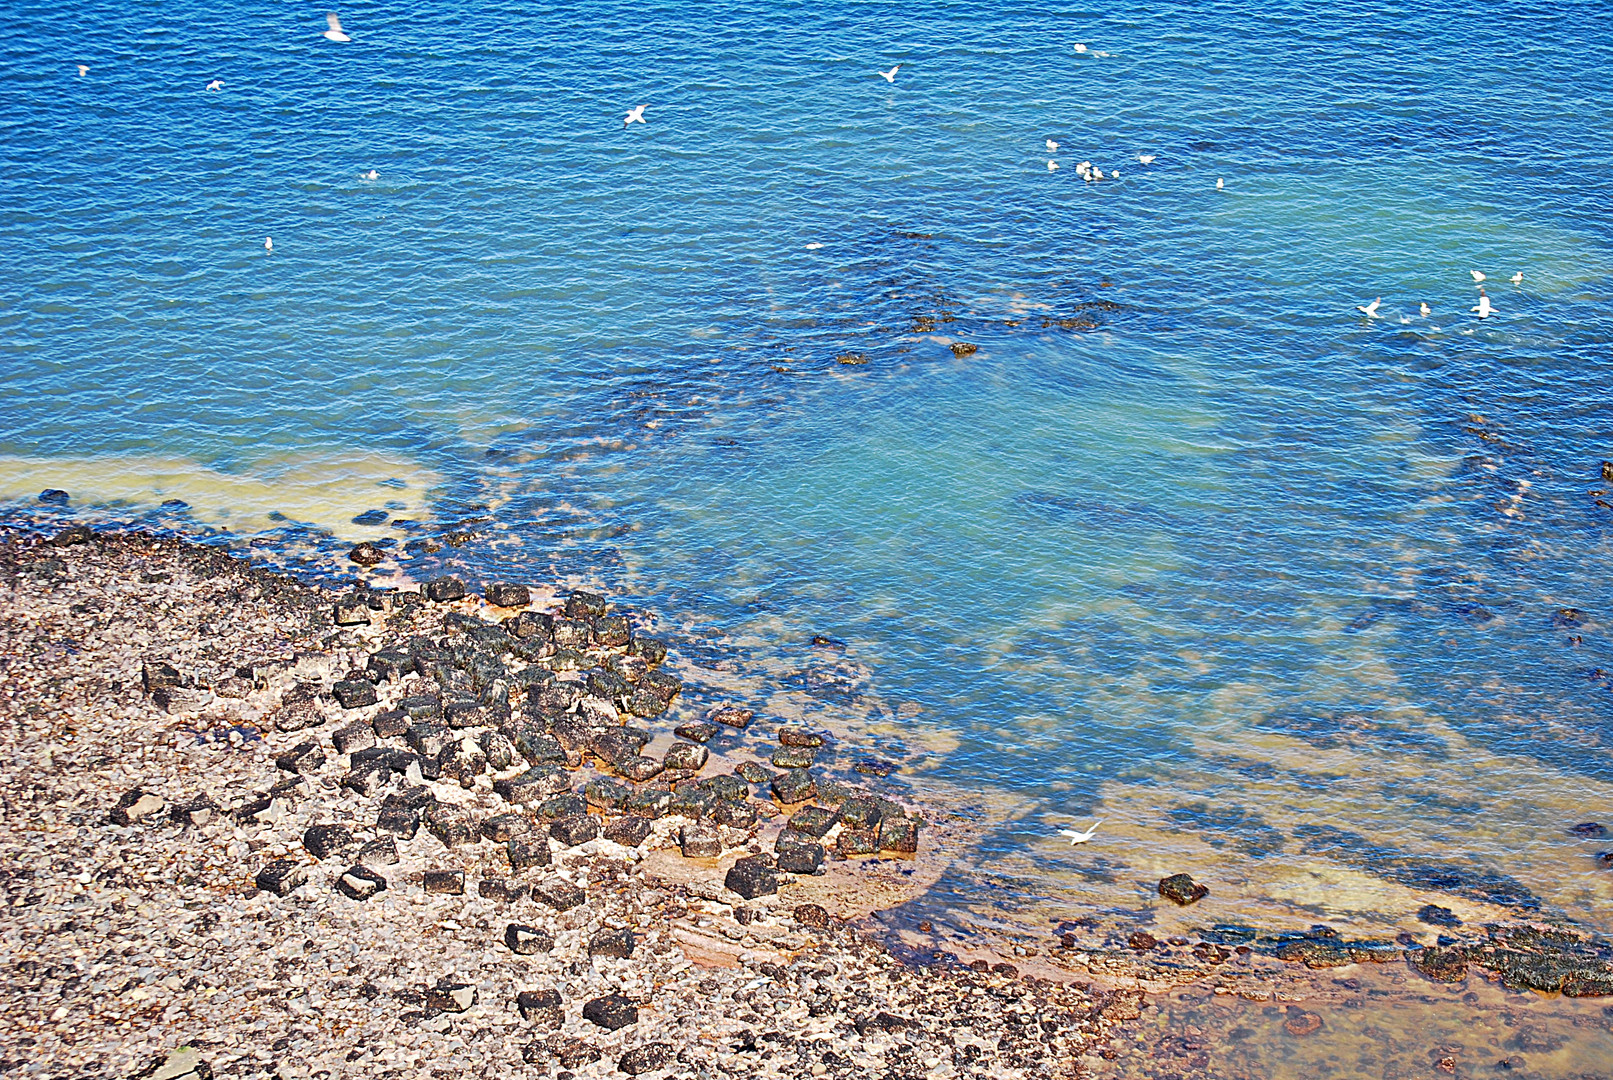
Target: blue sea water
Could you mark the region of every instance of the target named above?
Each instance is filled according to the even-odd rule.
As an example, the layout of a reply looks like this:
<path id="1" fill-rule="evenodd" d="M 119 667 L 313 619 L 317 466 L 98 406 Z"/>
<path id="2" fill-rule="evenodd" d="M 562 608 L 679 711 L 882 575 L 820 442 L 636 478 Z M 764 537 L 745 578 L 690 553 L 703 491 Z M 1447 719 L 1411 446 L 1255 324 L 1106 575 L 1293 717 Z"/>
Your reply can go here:
<path id="1" fill-rule="evenodd" d="M 183 528 L 319 577 L 351 572 L 340 555 L 355 538 L 389 539 L 412 572 L 594 581 L 741 663 L 752 695 L 836 729 L 851 748 L 895 758 L 912 790 L 961 808 L 972 842 L 920 902 L 977 929 L 1087 905 L 1124 916 L 1162 873 L 1190 869 L 1227 902 L 1203 920 L 1412 928 L 1419 903 L 1449 902 L 1475 920 L 1521 911 L 1612 932 L 1613 876 L 1569 825 L 1613 816 L 1613 593 L 1609 578 L 1613 237 L 1613 9 L 1597 4 L 1390 8 L 1299 3 L 1047 8 L 998 4 L 487 4 L 425 10 L 344 6 L 345 46 L 321 39 L 323 9 L 277 4 L 91 4 L 71 10 L 15 3 L 0 18 L 0 495 L 21 515 L 45 486 L 69 489 L 75 514 Z M 1108 846 L 1067 847 L 1050 835 L 1080 817 L 1104 817 Z M 476 542 L 406 559 L 402 543 L 463 526 Z M 1478 320 L 1476 269 L 1497 313 Z M 367 509 L 387 509 L 392 524 L 352 526 Z"/>

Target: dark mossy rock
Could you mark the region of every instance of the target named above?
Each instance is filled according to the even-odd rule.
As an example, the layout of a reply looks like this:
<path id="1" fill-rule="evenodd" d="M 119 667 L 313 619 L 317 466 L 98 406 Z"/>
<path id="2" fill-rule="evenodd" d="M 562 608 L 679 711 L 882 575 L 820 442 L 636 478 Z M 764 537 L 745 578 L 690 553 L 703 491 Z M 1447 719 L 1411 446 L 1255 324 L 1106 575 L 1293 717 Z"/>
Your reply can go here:
<path id="1" fill-rule="evenodd" d="M 413 661 L 407 652 L 400 650 L 389 649 L 379 651 L 369 657 L 365 668 L 375 681 L 398 682 L 413 669 Z"/>
<path id="2" fill-rule="evenodd" d="M 784 838 L 790 834 L 786 832 L 781 834 L 775 846 L 775 862 L 778 870 L 799 875 L 815 874 L 822 866 L 825 856 L 825 850 L 822 844 L 812 841 L 805 840 L 796 835 L 786 842 Z"/>
<path id="3" fill-rule="evenodd" d="M 674 734 L 678 737 L 702 744 L 707 742 L 720 730 L 716 725 L 701 721 L 681 724 L 674 728 Z"/>
<path id="4" fill-rule="evenodd" d="M 677 1051 L 675 1046 L 668 1042 L 651 1042 L 633 1048 L 625 1052 L 618 1061 L 618 1069 L 627 1075 L 636 1076 L 661 1070 L 667 1068 L 675 1059 Z"/>
<path id="5" fill-rule="evenodd" d="M 916 853 L 918 848 L 920 823 L 918 819 L 898 815 L 887 811 L 883 814 L 879 828 L 879 844 L 882 851 L 910 854 Z"/>
<path id="6" fill-rule="evenodd" d="M 771 784 L 779 775 L 759 762 L 751 761 L 741 763 L 734 768 L 734 775 L 747 783 L 764 784 Z"/>
<path id="7" fill-rule="evenodd" d="M 453 895 L 464 895 L 464 871 L 455 869 L 453 870 L 428 870 L 422 874 L 422 884 L 424 891 L 430 894 Z"/>
<path id="8" fill-rule="evenodd" d="M 604 809 L 617 810 L 625 808 L 633 790 L 630 785 L 610 777 L 596 777 L 584 786 L 584 796 L 588 805 Z"/>
<path id="9" fill-rule="evenodd" d="M 633 954 L 636 943 L 635 936 L 630 929 L 622 928 L 602 927 L 590 936 L 587 947 L 589 956 L 622 959 L 629 959 Z"/>
<path id="10" fill-rule="evenodd" d="M 817 748 L 802 746 L 783 746 L 772 754 L 771 761 L 775 767 L 783 769 L 806 769 L 816 762 Z"/>
<path id="11" fill-rule="evenodd" d="M 487 839 L 496 843 L 505 843 L 514 838 L 528 835 L 532 830 L 532 820 L 523 814 L 507 813 L 492 816 L 482 821 L 480 828 L 483 836 Z"/>
<path id="12" fill-rule="evenodd" d="M 1195 882 L 1190 875 L 1184 873 L 1169 876 L 1161 880 L 1158 885 L 1159 895 L 1179 905 L 1188 905 L 1196 902 L 1208 894 L 1208 888 Z"/>
<path id="13" fill-rule="evenodd" d="M 753 710 L 732 706 L 725 706 L 712 710 L 705 718 L 710 722 L 742 730 L 748 728 L 754 717 Z"/>
<path id="14" fill-rule="evenodd" d="M 511 838 L 506 844 L 506 855 L 513 872 L 520 873 L 532 868 L 552 865 L 552 855 L 547 836 L 542 834 L 530 834 L 525 836 Z"/>
<path id="15" fill-rule="evenodd" d="M 705 789 L 711 792 L 717 800 L 735 803 L 743 803 L 749 798 L 750 790 L 748 783 L 736 776 L 729 774 L 723 774 L 699 781 Z"/>
<path id="16" fill-rule="evenodd" d="M 692 779 L 686 779 L 674 784 L 670 812 L 693 818 L 703 818 L 709 815 L 719 801 L 709 785 L 703 781 Z"/>
<path id="17" fill-rule="evenodd" d="M 787 805 L 803 802 L 814 797 L 816 793 L 816 783 L 814 777 L 808 769 L 789 769 L 778 775 L 771 781 L 771 788 L 776 798 L 782 803 Z"/>
<path id="18" fill-rule="evenodd" d="M 585 813 L 580 813 L 561 818 L 553 822 L 550 828 L 550 835 L 568 847 L 580 845 L 595 838 L 600 834 L 598 819 Z"/>
<path id="19" fill-rule="evenodd" d="M 593 626 L 593 641 L 601 647 L 610 648 L 625 648 L 631 639 L 631 629 L 628 619 L 624 616 L 601 615 L 595 618 Z"/>
<path id="20" fill-rule="evenodd" d="M 285 771 L 302 774 L 316 771 L 326 763 L 326 756 L 320 745 L 312 740 L 307 740 L 275 757 L 276 767 Z"/>
<path id="21" fill-rule="evenodd" d="M 586 893 L 576 885 L 558 878 L 553 878 L 534 885 L 531 891 L 532 898 L 558 911 L 566 911 L 586 903 Z"/>
<path id="22" fill-rule="evenodd" d="M 663 763 L 666 768 L 698 772 L 707 762 L 709 753 L 704 746 L 686 742 L 675 742 L 664 755 Z"/>
<path id="23" fill-rule="evenodd" d="M 458 1013 L 466 1012 L 478 1002 L 478 993 L 476 988 L 467 984 L 444 982 L 426 990 L 425 1003 L 428 1011 Z"/>
<path id="24" fill-rule="evenodd" d="M 571 776 L 562 768 L 546 765 L 533 767 L 513 778 L 496 780 L 493 786 L 496 793 L 513 803 L 535 803 L 549 796 L 571 790 Z"/>
<path id="25" fill-rule="evenodd" d="M 312 826 L 305 830 L 302 840 L 304 848 L 315 858 L 322 861 L 332 857 L 345 854 L 356 846 L 356 841 L 350 829 L 341 824 L 324 824 Z"/>
<path id="26" fill-rule="evenodd" d="M 520 882 L 504 878 L 482 878 L 478 884 L 478 896 L 499 903 L 517 903 L 526 894 L 526 886 Z"/>
<path id="27" fill-rule="evenodd" d="M 516 955 L 536 955 L 550 953 L 554 946 L 554 939 L 549 932 L 541 928 L 512 923 L 507 926 L 504 936 L 504 943 Z"/>
<path id="28" fill-rule="evenodd" d="M 972 355 L 978 351 L 978 345 L 966 342 L 955 342 L 948 346 L 955 357 L 960 358 Z"/>
<path id="29" fill-rule="evenodd" d="M 558 617 L 551 621 L 551 637 L 556 647 L 581 651 L 586 650 L 592 642 L 593 629 L 590 620 L 584 618 Z"/>
<path id="30" fill-rule="evenodd" d="M 414 722 L 405 730 L 404 739 L 409 748 L 423 758 L 436 758 L 442 751 L 456 740 L 456 733 L 446 725 L 424 722 Z"/>
<path id="31" fill-rule="evenodd" d="M 560 742 L 538 725 L 525 725 L 519 730 L 513 741 L 514 749 L 533 766 L 550 765 L 565 765 L 568 759 L 565 749 Z"/>
<path id="32" fill-rule="evenodd" d="M 628 654 L 642 658 L 651 667 L 657 666 L 663 662 L 667 654 L 667 646 L 657 639 L 645 637 L 635 637 L 628 643 L 627 650 Z"/>
<path id="33" fill-rule="evenodd" d="M 339 681 L 333 685 L 332 694 L 344 709 L 355 709 L 375 705 L 379 699 L 374 685 L 366 679 Z"/>
<path id="34" fill-rule="evenodd" d="M 668 699 L 652 689 L 641 686 L 626 694 L 622 701 L 623 711 L 632 716 L 645 717 L 654 717 L 666 712 L 669 706 Z"/>
<path id="35" fill-rule="evenodd" d="M 817 806 L 804 806 L 793 813 L 788 822 L 788 828 L 811 838 L 821 838 L 839 821 L 840 815 L 838 810 Z"/>
<path id="36" fill-rule="evenodd" d="M 553 617 L 547 614 L 528 610 L 504 621 L 503 625 L 507 633 L 518 639 L 532 641 L 552 642 Z"/>
<path id="37" fill-rule="evenodd" d="M 384 836 L 361 846 L 356 857 L 356 862 L 362 865 L 372 867 L 398 864 L 400 860 L 395 841 L 392 836 Z"/>
<path id="38" fill-rule="evenodd" d="M 365 541 L 358 544 L 349 551 L 348 557 L 352 562 L 365 566 L 374 566 L 385 560 L 385 552 L 371 542 Z"/>
<path id="39" fill-rule="evenodd" d="M 68 504 L 70 497 L 67 491 L 60 489 L 44 489 L 37 497 L 39 502 L 48 505 L 55 505 L 64 506 Z"/>
<path id="40" fill-rule="evenodd" d="M 627 808 L 630 812 L 647 818 L 654 819 L 665 816 L 670 808 L 673 794 L 671 786 L 663 783 L 646 783 L 636 789 L 629 798 Z"/>
<path id="41" fill-rule="evenodd" d="M 1427 904 L 1417 912 L 1417 918 L 1426 924 L 1444 927 L 1458 927 L 1463 925 L 1462 921 L 1451 909 L 1432 904 Z"/>
<path id="42" fill-rule="evenodd" d="M 777 893 L 779 883 L 774 860 L 765 854 L 746 856 L 738 859 L 725 876 L 725 887 L 747 900 Z"/>
<path id="43" fill-rule="evenodd" d="M 822 734 L 803 728 L 786 726 L 779 729 L 778 734 L 778 740 L 783 746 L 792 747 L 818 748 L 824 745 L 826 739 Z"/>
<path id="44" fill-rule="evenodd" d="M 586 683 L 589 693 L 597 697 L 613 701 L 622 697 L 629 693 L 630 685 L 620 673 L 601 667 L 588 671 Z"/>
<path id="45" fill-rule="evenodd" d="M 352 865 L 334 880 L 334 885 L 337 891 L 350 899 L 364 901 L 387 888 L 386 879 L 379 873 L 363 865 Z"/>
<path id="46" fill-rule="evenodd" d="M 839 805 L 840 819 L 849 827 L 869 829 L 877 829 L 885 813 L 880 800 L 864 796 L 856 796 L 847 799 Z"/>
<path id="47" fill-rule="evenodd" d="M 1283 942 L 1274 951 L 1275 956 L 1284 961 L 1304 963 L 1307 968 L 1320 969 L 1344 966 L 1356 962 L 1350 951 L 1343 943 L 1333 939 L 1303 938 Z"/>
<path id="48" fill-rule="evenodd" d="M 487 602 L 493 606 L 510 608 L 523 607 L 531 603 L 530 589 L 526 585 L 509 583 L 495 583 L 485 586 L 483 595 Z"/>
<path id="49" fill-rule="evenodd" d="M 623 727 L 608 729 L 593 735 L 590 739 L 588 749 L 600 760 L 618 767 L 627 761 L 640 755 L 642 749 L 650 740 L 649 733 L 640 729 Z"/>
<path id="50" fill-rule="evenodd" d="M 682 854 L 687 858 L 715 858 L 721 855 L 723 845 L 719 831 L 715 826 L 696 822 L 684 826 L 680 832 L 679 842 Z"/>
<path id="51" fill-rule="evenodd" d="M 882 778 L 889 776 L 899 770 L 899 764 L 881 759 L 863 759 L 856 762 L 853 767 L 854 771 L 866 775 L 870 775 Z"/>
<path id="52" fill-rule="evenodd" d="M 564 607 L 565 614 L 572 618 L 604 615 L 608 610 L 608 603 L 604 595 L 584 590 L 575 590 L 567 597 Z"/>
<path id="53" fill-rule="evenodd" d="M 439 775 L 442 779 L 455 781 L 468 790 L 473 786 L 476 778 L 487 771 L 488 761 L 485 753 L 477 742 L 468 737 L 451 744 L 443 749 L 437 758 Z"/>
<path id="54" fill-rule="evenodd" d="M 711 818 L 716 824 L 732 828 L 747 829 L 755 825 L 759 817 L 757 804 L 749 801 L 736 802 L 720 800 L 711 812 Z"/>
<path id="55" fill-rule="evenodd" d="M 271 862 L 261 869 L 255 877 L 254 882 L 258 889 L 283 898 L 307 882 L 307 870 L 294 860 L 283 859 Z"/>
<path id="56" fill-rule="evenodd" d="M 1416 972 L 1433 981 L 1448 983 L 1459 983 L 1465 980 L 1467 971 L 1467 960 L 1460 948 L 1446 948 L 1434 947 L 1406 952 L 1408 963 Z"/>
<path id="57" fill-rule="evenodd" d="M 478 838 L 478 830 L 468 812 L 459 807 L 444 803 L 434 803 L 422 814 L 422 824 L 446 847 L 454 847 L 473 842 Z"/>
<path id="58" fill-rule="evenodd" d="M 383 805 L 377 816 L 377 828 L 405 839 L 411 839 L 417 834 L 420 824 L 421 816 L 418 810 L 400 807 L 387 807 Z"/>
<path id="59" fill-rule="evenodd" d="M 1583 838 L 1602 838 L 1608 836 L 1609 830 L 1603 825 L 1596 822 L 1584 822 L 1575 825 L 1569 830 L 1572 835 Z"/>
<path id="60" fill-rule="evenodd" d="M 413 695 L 402 698 L 397 706 L 414 724 L 440 718 L 442 709 L 440 697 L 426 695 Z M 434 754 L 426 754 L 425 756 L 434 756 Z"/>
<path id="61" fill-rule="evenodd" d="M 337 599 L 332 609 L 332 621 L 337 627 L 367 625 L 371 622 L 371 613 L 364 596 L 348 596 Z"/>
<path id="62" fill-rule="evenodd" d="M 843 826 L 836 838 L 836 850 L 844 857 L 875 854 L 879 848 L 879 832 L 874 829 Z"/>
<path id="63" fill-rule="evenodd" d="M 368 760 L 356 765 L 345 774 L 340 782 L 342 787 L 353 791 L 364 798 L 374 797 L 392 780 L 393 772 L 385 760 Z"/>
<path id="64" fill-rule="evenodd" d="M 390 709 L 377 713 L 370 722 L 371 730 L 377 738 L 385 739 L 403 737 L 410 722 L 406 714 L 400 709 Z"/>
<path id="65" fill-rule="evenodd" d="M 440 577 L 427 582 L 424 592 L 429 600 L 440 603 L 461 600 L 467 595 L 464 583 L 459 579 L 452 577 Z"/>
<path id="66" fill-rule="evenodd" d="M 639 755 L 624 762 L 616 768 L 625 777 L 636 782 L 644 782 L 656 776 L 665 769 L 663 763 L 651 757 Z"/>
<path id="67" fill-rule="evenodd" d="M 602 832 L 603 838 L 628 847 L 636 847 L 642 844 L 649 836 L 653 827 L 651 821 L 643 816 L 629 814 L 614 821 Z"/>
<path id="68" fill-rule="evenodd" d="M 550 797 L 539 802 L 533 809 L 533 816 L 538 822 L 550 823 L 587 812 L 587 802 L 584 796 L 568 791 Z"/>
<path id="69" fill-rule="evenodd" d="M 1583 939 L 1568 931 L 1544 930 L 1531 926 L 1489 926 L 1490 941 L 1464 947 L 1462 951 L 1469 961 L 1495 972 L 1505 987 L 1514 990 L 1534 990 L 1574 997 L 1613 995 L 1613 947 L 1604 942 Z"/>
<path id="70" fill-rule="evenodd" d="M 589 1001 L 583 1006 L 582 1014 L 584 1019 L 606 1030 L 613 1031 L 638 1023 L 638 1007 L 620 993 L 613 993 Z"/>
<path id="71" fill-rule="evenodd" d="M 815 929 L 827 929 L 830 923 L 830 917 L 826 909 L 817 904 L 809 903 L 798 905 L 794 908 L 792 913 L 795 920 L 798 924 Z"/>
<path id="72" fill-rule="evenodd" d="M 528 712 L 535 717 L 548 718 L 558 717 L 572 709 L 586 693 L 585 689 L 580 683 L 551 680 L 527 686 Z"/>

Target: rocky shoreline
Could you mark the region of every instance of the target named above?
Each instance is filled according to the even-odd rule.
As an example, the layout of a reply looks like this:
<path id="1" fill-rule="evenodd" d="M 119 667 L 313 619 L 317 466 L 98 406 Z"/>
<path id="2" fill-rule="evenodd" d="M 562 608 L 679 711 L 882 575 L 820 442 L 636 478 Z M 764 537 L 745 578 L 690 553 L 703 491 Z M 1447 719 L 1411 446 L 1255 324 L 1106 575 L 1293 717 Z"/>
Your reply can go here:
<path id="1" fill-rule="evenodd" d="M 415 591 L 334 593 L 255 569 L 213 548 L 74 527 L 49 538 L 14 532 L 0 546 L 6 760 L 0 881 L 6 900 L 7 1006 L 0 1018 L 0 1070 L 64 1076 L 526 1075 L 1043 1076 L 1077 1073 L 1138 1010 L 1141 996 L 962 966 L 910 967 L 793 886 L 823 876 L 830 853 L 900 862 L 924 843 L 921 818 L 894 800 L 813 774 L 814 732 L 783 729 L 770 757 L 718 773 L 707 745 L 719 729 L 741 734 L 752 720 L 739 703 L 677 726 L 678 738 L 653 758 L 644 753 L 679 690 L 662 645 L 594 595 L 505 587 L 478 599 L 450 580 Z"/>
<path id="2" fill-rule="evenodd" d="M 1265 1003 L 1285 1037 L 1306 1038 L 1323 1020 L 1304 1006 L 1335 968 L 1393 963 L 1432 986 L 1457 986 L 1472 971 L 1506 988 L 1585 996 L 1613 993 L 1613 950 L 1567 930 L 1520 923 L 1438 943 L 1346 941 L 1327 927 L 1289 934 L 1223 926 L 1162 938 L 1077 917 L 1054 928 L 1045 947 L 970 959 L 914 933 L 876 938 L 860 917 L 911 897 L 946 830 L 882 785 L 883 762 L 860 762 L 857 784 L 818 768 L 824 733 L 758 718 L 738 700 L 683 713 L 676 641 L 659 641 L 650 621 L 591 592 L 437 579 L 419 589 L 333 591 L 277 576 L 203 545 L 73 527 L 49 537 L 19 529 L 0 542 L 0 703 L 6 743 L 0 885 L 6 903 L 7 1005 L 0 1013 L 0 1070 L 48 1076 L 375 1076 L 406 1075 L 920 1077 L 1097 1075 L 1157 1054 L 1127 1033 L 1160 996 L 1186 986 L 1226 999 Z M 1183 1049 L 1169 1076 L 1208 1067 L 1208 1054 L 1190 1031 Z M 1159 893 L 1187 907 L 1204 895 L 1194 881 L 1168 877 Z"/>

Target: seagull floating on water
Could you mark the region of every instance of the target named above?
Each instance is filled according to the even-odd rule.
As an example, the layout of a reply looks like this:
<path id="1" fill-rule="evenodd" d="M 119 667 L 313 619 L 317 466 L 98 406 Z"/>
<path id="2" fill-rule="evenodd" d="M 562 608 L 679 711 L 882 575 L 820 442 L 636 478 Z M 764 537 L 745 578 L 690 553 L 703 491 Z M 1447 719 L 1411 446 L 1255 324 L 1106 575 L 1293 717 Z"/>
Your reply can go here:
<path id="1" fill-rule="evenodd" d="M 1478 304 L 1470 310 L 1477 313 L 1478 319 L 1485 319 L 1494 311 L 1489 297 L 1481 292 Z"/>
<path id="2" fill-rule="evenodd" d="M 1156 155 L 1149 154 L 1145 155 L 1139 155 L 1138 159 L 1140 163 L 1146 166 L 1152 164 L 1156 157 Z"/>
<path id="3" fill-rule="evenodd" d="M 1424 317 L 1431 315 L 1431 307 L 1425 302 L 1420 302 L 1420 314 Z"/>
<path id="4" fill-rule="evenodd" d="M 331 12 L 327 14 L 328 29 L 323 33 L 323 37 L 334 42 L 348 42 L 352 39 L 344 32 L 337 13 Z"/>
<path id="5" fill-rule="evenodd" d="M 1051 139 L 1047 139 L 1045 144 L 1048 151 L 1050 152 L 1057 152 L 1060 144 Z"/>
<path id="6" fill-rule="evenodd" d="M 646 123 L 643 117 L 643 112 L 647 105 L 640 105 L 630 110 L 626 115 L 624 119 L 624 127 L 628 126 L 635 122 L 642 124 Z"/>
<path id="7" fill-rule="evenodd" d="M 1511 282 L 1516 285 L 1521 284 L 1523 277 L 1521 271 L 1515 273 L 1510 279 Z"/>
<path id="8" fill-rule="evenodd" d="M 805 245 L 806 250 L 817 250 L 822 248 L 823 244 L 819 242 L 811 242 Z"/>
<path id="9" fill-rule="evenodd" d="M 1475 283 L 1481 283 L 1486 280 L 1486 275 L 1480 271 L 1472 270 L 1470 272 Z"/>
<path id="10" fill-rule="evenodd" d="M 893 83 L 901 65 L 899 64 L 894 66 L 888 71 L 877 71 L 876 73 L 885 79 L 889 83 Z"/>
<path id="11" fill-rule="evenodd" d="M 1377 319 L 1381 317 L 1377 314 L 1377 310 L 1381 302 L 1381 297 L 1377 297 L 1369 305 L 1359 306 L 1356 309 L 1366 315 L 1368 319 Z"/>
<path id="12" fill-rule="evenodd" d="M 1096 819 L 1089 830 L 1082 832 L 1072 829 L 1061 829 L 1061 835 L 1068 837 L 1071 845 L 1087 842 L 1094 836 L 1103 819 Z"/>
<path id="13" fill-rule="evenodd" d="M 221 80 L 215 79 L 208 83 L 205 88 L 208 91 L 218 91 L 222 90 L 223 84 Z"/>
<path id="14" fill-rule="evenodd" d="M 85 77 L 90 69 L 87 65 L 79 64 L 77 67 L 79 77 Z"/>
<path id="15" fill-rule="evenodd" d="M 272 237 L 265 237 L 264 246 L 266 253 L 272 253 L 273 248 L 272 241 Z"/>
<path id="16" fill-rule="evenodd" d="M 1059 167 L 1054 160 L 1049 159 L 1047 162 L 1047 168 L 1049 172 L 1053 172 L 1057 171 Z"/>
<path id="17" fill-rule="evenodd" d="M 1087 50 L 1087 45 L 1080 43 L 1076 43 L 1073 48 L 1076 53 L 1085 53 Z"/>
<path id="18" fill-rule="evenodd" d="M 369 181 L 373 181 L 379 178 L 378 171 L 372 169 L 365 173 L 361 174 L 361 178 Z"/>
<path id="19" fill-rule="evenodd" d="M 1216 183 L 1216 190 L 1224 190 L 1224 180 L 1218 176 Z"/>

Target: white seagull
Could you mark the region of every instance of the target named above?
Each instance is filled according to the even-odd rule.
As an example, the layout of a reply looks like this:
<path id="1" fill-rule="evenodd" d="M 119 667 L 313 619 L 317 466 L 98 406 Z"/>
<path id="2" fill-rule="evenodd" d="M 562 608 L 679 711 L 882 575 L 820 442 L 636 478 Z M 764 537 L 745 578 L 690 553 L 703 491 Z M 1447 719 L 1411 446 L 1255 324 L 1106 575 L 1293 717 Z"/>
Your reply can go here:
<path id="1" fill-rule="evenodd" d="M 1480 271 L 1474 270 L 1470 272 L 1475 283 L 1481 283 L 1486 280 L 1486 275 Z"/>
<path id="2" fill-rule="evenodd" d="M 1080 43 L 1076 43 L 1073 48 L 1076 53 L 1085 53 L 1087 50 L 1087 45 Z"/>
<path id="3" fill-rule="evenodd" d="M 1096 819 L 1089 830 L 1082 832 L 1072 829 L 1061 829 L 1061 835 L 1068 837 L 1071 845 L 1087 842 L 1094 836 L 1103 819 Z"/>
<path id="4" fill-rule="evenodd" d="M 334 42 L 348 42 L 352 40 L 343 30 L 337 13 L 331 12 L 327 14 L 328 29 L 323 33 L 323 37 Z"/>
<path id="5" fill-rule="evenodd" d="M 1521 284 L 1523 277 L 1521 271 L 1515 273 L 1510 279 L 1511 282 L 1516 285 Z"/>
<path id="6" fill-rule="evenodd" d="M 1485 319 L 1491 314 L 1494 309 L 1488 296 L 1481 292 L 1479 299 L 1479 303 L 1474 307 L 1471 310 L 1477 313 L 1477 317 L 1481 319 Z"/>
<path id="7" fill-rule="evenodd" d="M 1224 180 L 1218 177 L 1216 183 L 1216 190 L 1224 190 Z"/>
<path id="8" fill-rule="evenodd" d="M 90 69 L 87 65 L 79 64 L 77 67 L 79 77 L 85 77 Z"/>
<path id="9" fill-rule="evenodd" d="M 626 115 L 624 119 L 624 127 L 628 126 L 635 122 L 642 124 L 646 123 L 643 117 L 643 112 L 647 105 L 640 105 L 630 110 Z"/>
<path id="10" fill-rule="evenodd" d="M 1138 159 L 1140 163 L 1146 166 L 1152 164 L 1156 157 L 1156 155 L 1149 154 L 1147 155 L 1139 155 Z"/>
<path id="11" fill-rule="evenodd" d="M 1047 162 L 1047 169 L 1049 172 L 1053 172 L 1057 171 L 1059 167 L 1055 161 L 1049 159 Z"/>
<path id="12" fill-rule="evenodd" d="M 208 83 L 205 88 L 208 91 L 221 91 L 223 84 L 221 80 L 215 79 Z"/>
<path id="13" fill-rule="evenodd" d="M 1420 302 L 1420 313 L 1423 317 L 1427 317 L 1431 315 L 1431 307 L 1425 302 Z"/>
<path id="14" fill-rule="evenodd" d="M 1045 144 L 1047 149 L 1050 153 L 1057 152 L 1059 147 L 1059 143 L 1051 139 L 1047 139 Z"/>
<path id="15" fill-rule="evenodd" d="M 889 83 L 893 83 L 901 65 L 899 64 L 894 66 L 888 71 L 877 71 L 876 73 L 885 79 Z"/>
<path id="16" fill-rule="evenodd" d="M 265 237 L 264 246 L 266 253 L 272 253 L 273 248 L 272 241 L 272 237 Z"/>
<path id="17" fill-rule="evenodd" d="M 1358 306 L 1357 310 L 1365 314 L 1368 319 L 1377 319 L 1381 317 L 1376 313 L 1381 301 L 1381 297 L 1375 299 L 1370 304 L 1362 306 Z"/>
<path id="18" fill-rule="evenodd" d="M 821 249 L 824 245 L 819 242 L 811 242 L 805 245 L 805 250 L 816 250 Z"/>
<path id="19" fill-rule="evenodd" d="M 361 174 L 361 178 L 369 181 L 373 181 L 379 178 L 378 172 L 372 168 L 372 169 L 365 173 Z"/>

